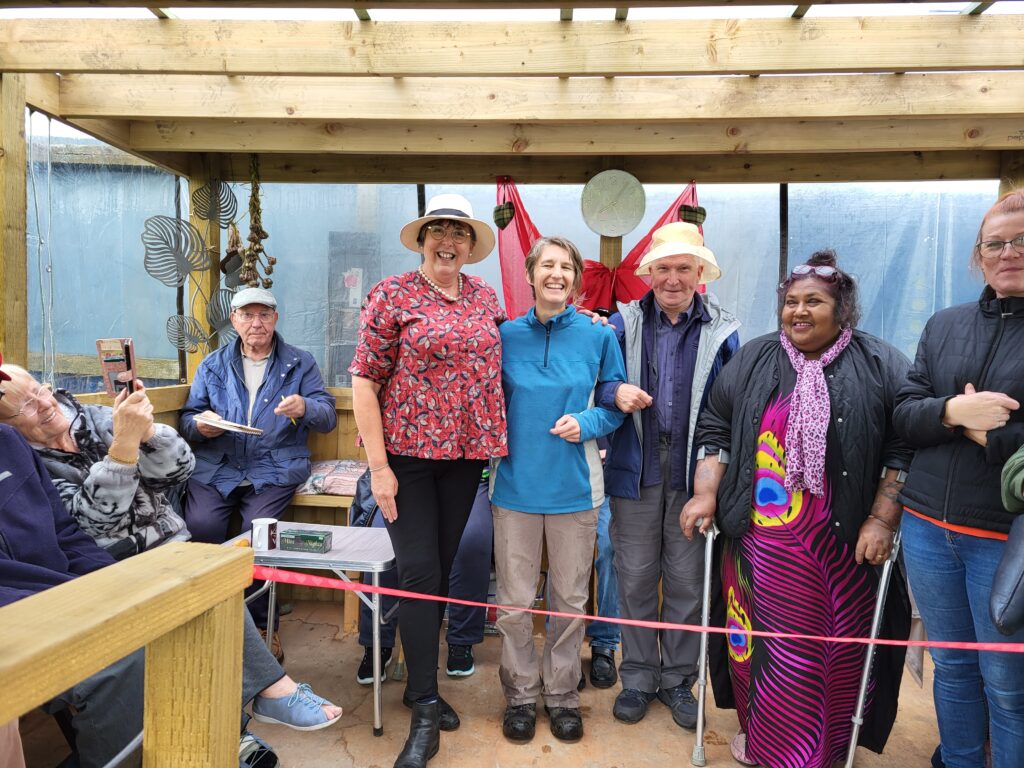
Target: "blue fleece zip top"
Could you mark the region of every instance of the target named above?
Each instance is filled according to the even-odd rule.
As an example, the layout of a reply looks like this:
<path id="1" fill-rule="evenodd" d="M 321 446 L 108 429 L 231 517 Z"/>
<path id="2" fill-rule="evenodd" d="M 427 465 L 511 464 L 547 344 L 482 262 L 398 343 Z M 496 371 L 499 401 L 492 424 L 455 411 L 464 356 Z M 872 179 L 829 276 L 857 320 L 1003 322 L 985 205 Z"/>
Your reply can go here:
<path id="1" fill-rule="evenodd" d="M 613 432 L 624 420 L 622 412 L 594 406 L 594 388 L 599 383 L 625 380 L 625 368 L 613 328 L 592 324 L 591 318 L 578 315 L 572 306 L 542 325 L 533 311 L 500 326 L 502 345 L 502 375 L 508 423 L 509 455 L 499 460 L 492 475 L 492 503 L 519 512 L 552 514 L 582 511 L 598 507 L 604 500 L 603 478 L 596 438 Z M 558 418 L 570 414 L 580 423 L 581 443 L 571 443 L 550 433 Z"/>

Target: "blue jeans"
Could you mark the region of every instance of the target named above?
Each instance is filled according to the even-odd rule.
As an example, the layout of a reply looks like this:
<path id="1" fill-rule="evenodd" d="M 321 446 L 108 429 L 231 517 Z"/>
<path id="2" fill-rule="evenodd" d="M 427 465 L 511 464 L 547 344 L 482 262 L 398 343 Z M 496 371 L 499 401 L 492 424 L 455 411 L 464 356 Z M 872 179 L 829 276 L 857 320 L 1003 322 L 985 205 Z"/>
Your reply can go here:
<path id="1" fill-rule="evenodd" d="M 935 666 L 933 694 L 941 741 L 942 758 L 947 768 L 977 768 L 985 765 L 984 745 L 987 735 L 991 740 L 993 768 L 1019 766 L 1024 750 L 1024 654 L 942 649 L 930 649 Z M 1007 638 L 999 633 L 990 619 L 988 605 L 995 570 L 1000 560 L 1006 542 L 951 532 L 907 512 L 903 518 L 903 545 L 908 577 L 930 640 L 966 642 L 1024 642 L 1024 629 Z"/>
<path id="2" fill-rule="evenodd" d="M 488 495 L 488 485 L 484 481 L 479 487 L 449 575 L 448 593 L 451 597 L 483 603 L 487 601 L 490 582 L 493 523 Z M 449 645 L 475 645 L 483 641 L 486 609 L 453 604 L 449 604 L 446 640 Z M 372 612 L 365 604 L 361 602 L 359 625 L 359 644 L 365 648 L 372 647 Z M 394 648 L 397 620 L 393 617 L 381 626 L 381 648 Z M 396 569 L 380 573 L 381 587 L 398 588 L 398 578 Z M 383 614 L 387 615 L 396 602 L 395 598 L 384 596 L 381 601 Z M 372 527 L 385 528 L 383 517 L 375 511 Z"/>
<path id="3" fill-rule="evenodd" d="M 617 576 L 613 561 L 614 552 L 609 530 L 611 514 L 609 498 L 607 496 L 599 510 L 597 533 L 597 554 L 595 562 L 597 581 L 597 614 L 602 617 L 615 618 L 620 617 Z M 594 621 L 587 625 L 586 634 L 592 648 L 616 649 L 620 641 L 620 625 Z"/>

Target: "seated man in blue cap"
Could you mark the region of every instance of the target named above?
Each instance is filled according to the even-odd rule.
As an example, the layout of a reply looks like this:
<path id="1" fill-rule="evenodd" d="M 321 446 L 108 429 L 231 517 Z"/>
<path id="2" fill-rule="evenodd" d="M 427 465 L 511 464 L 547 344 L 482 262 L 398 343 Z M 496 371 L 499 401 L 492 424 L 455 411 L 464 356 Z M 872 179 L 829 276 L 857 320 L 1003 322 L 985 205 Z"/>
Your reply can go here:
<path id="1" fill-rule="evenodd" d="M 272 292 L 261 288 L 246 288 L 233 295 L 231 321 L 239 339 L 210 353 L 199 366 L 180 419 L 180 432 L 192 445 L 196 460 L 195 471 L 187 483 L 185 521 L 194 541 L 221 543 L 227 538 L 229 519 L 236 510 L 241 517 L 243 531 L 250 529 L 253 518 L 281 518 L 297 487 L 309 477 L 311 465 L 307 439 L 310 430 L 327 433 L 336 427 L 335 397 L 327 393 L 318 366 L 310 353 L 287 344 L 275 329 L 278 321 L 277 302 Z M 266 632 L 268 603 L 265 596 L 248 605 L 258 626 Z M 251 434 L 217 427 L 209 421 L 222 420 L 260 429 L 262 434 Z M 284 657 L 275 634 L 273 651 L 280 661 Z"/>

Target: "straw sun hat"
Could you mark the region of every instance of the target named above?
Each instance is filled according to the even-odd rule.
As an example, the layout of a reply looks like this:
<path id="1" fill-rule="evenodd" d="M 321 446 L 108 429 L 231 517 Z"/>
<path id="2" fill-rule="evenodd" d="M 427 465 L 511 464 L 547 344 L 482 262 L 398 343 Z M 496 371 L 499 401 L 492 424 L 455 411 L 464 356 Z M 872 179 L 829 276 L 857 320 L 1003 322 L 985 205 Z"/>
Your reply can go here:
<path id="1" fill-rule="evenodd" d="M 704 246 L 703 236 L 695 224 L 681 221 L 664 225 L 654 232 L 651 247 L 643 257 L 635 272 L 637 276 L 649 275 L 651 264 L 659 259 L 677 255 L 693 255 L 702 262 L 704 270 L 699 283 L 708 283 L 721 277 L 721 272 L 713 252 Z"/>
<path id="2" fill-rule="evenodd" d="M 471 205 L 464 196 L 456 194 L 440 194 L 432 197 L 426 207 L 424 215 L 409 222 L 401 229 L 400 238 L 403 245 L 415 252 L 420 252 L 421 247 L 417 240 L 420 230 L 424 224 L 441 219 L 465 222 L 473 228 L 476 238 L 466 263 L 475 263 L 483 260 L 493 250 L 495 243 L 495 234 L 487 223 L 474 217 Z"/>

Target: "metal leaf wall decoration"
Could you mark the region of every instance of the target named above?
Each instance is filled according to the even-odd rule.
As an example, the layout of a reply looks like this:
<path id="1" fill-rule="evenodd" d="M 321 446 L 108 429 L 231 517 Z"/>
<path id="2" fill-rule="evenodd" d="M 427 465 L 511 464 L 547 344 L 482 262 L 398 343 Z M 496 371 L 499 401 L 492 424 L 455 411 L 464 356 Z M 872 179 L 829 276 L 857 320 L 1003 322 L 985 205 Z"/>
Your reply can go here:
<path id="1" fill-rule="evenodd" d="M 206 315 L 208 324 L 218 336 L 220 346 L 224 346 L 227 341 L 233 340 L 236 334 L 230 320 L 231 308 L 231 300 L 235 291 L 224 289 L 220 289 L 206 306 Z"/>
<path id="2" fill-rule="evenodd" d="M 238 206 L 237 199 L 230 187 L 218 179 L 212 179 L 194 191 L 191 198 L 193 212 L 200 218 L 210 221 L 217 221 L 220 228 L 225 228 L 236 217 Z"/>
<path id="3" fill-rule="evenodd" d="M 198 351 L 199 347 L 207 342 L 207 337 L 198 321 L 194 318 L 180 315 L 175 315 L 168 318 L 166 325 L 166 335 L 171 344 L 176 348 L 191 353 Z"/>
<path id="4" fill-rule="evenodd" d="M 147 272 L 164 284 L 170 287 L 178 287 L 184 284 L 190 272 L 210 269 L 211 259 L 207 251 L 205 242 L 199 231 L 188 221 L 166 216 L 158 215 L 147 218 L 141 238 L 145 248 L 144 266 Z"/>

